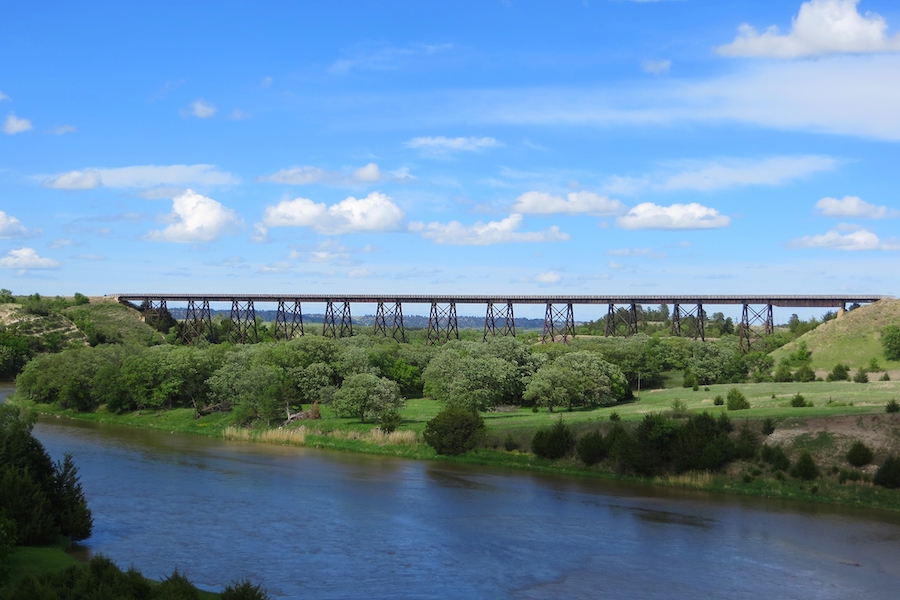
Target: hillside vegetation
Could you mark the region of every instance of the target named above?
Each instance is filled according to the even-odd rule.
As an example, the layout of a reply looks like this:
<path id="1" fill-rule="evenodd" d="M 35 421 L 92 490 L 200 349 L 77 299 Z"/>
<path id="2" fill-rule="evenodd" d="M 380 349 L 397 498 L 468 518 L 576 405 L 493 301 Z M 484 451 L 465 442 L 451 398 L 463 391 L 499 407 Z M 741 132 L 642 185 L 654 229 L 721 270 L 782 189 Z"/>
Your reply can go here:
<path id="1" fill-rule="evenodd" d="M 819 371 L 830 371 L 837 363 L 843 363 L 854 369 L 869 367 L 871 360 L 875 359 L 881 367 L 891 371 L 900 370 L 900 361 L 885 361 L 880 339 L 882 329 L 889 325 L 900 325 L 900 299 L 886 299 L 845 313 L 838 318 L 828 321 L 772 353 L 776 363 L 797 351 L 800 343 L 804 341 L 810 353 L 810 368 Z"/>

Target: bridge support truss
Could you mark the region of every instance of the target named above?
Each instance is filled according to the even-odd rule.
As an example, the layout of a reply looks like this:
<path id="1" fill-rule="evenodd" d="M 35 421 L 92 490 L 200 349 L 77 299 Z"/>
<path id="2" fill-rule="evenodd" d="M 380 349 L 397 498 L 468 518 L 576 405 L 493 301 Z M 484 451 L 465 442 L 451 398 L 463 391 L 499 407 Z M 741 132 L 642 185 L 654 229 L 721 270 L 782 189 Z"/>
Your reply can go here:
<path id="1" fill-rule="evenodd" d="M 483 341 L 487 341 L 488 337 L 505 336 L 509 336 L 516 337 L 513 303 L 509 301 L 502 303 L 497 303 L 490 301 L 487 306 L 484 329 Z"/>
<path id="2" fill-rule="evenodd" d="M 757 309 L 744 302 L 740 327 L 740 351 L 746 353 L 756 349 L 765 350 L 765 336 L 772 334 L 774 330 L 773 307 L 771 303 Z"/>
<path id="3" fill-rule="evenodd" d="M 145 323 L 158 331 L 159 326 L 168 313 L 167 304 L 165 298 L 156 302 L 151 298 L 146 298 L 141 307 Z"/>
<path id="4" fill-rule="evenodd" d="M 233 299 L 230 316 L 230 339 L 235 343 L 258 343 L 258 330 L 256 320 L 255 306 L 253 300 L 242 301 L 239 299 Z"/>
<path id="5" fill-rule="evenodd" d="M 553 303 L 547 302 L 546 307 L 541 343 L 554 342 L 568 343 L 575 335 L 574 313 L 572 303 L 566 303 L 563 307 L 557 308 Z"/>
<path id="6" fill-rule="evenodd" d="M 452 338 L 459 339 L 459 332 L 456 305 L 454 301 L 445 306 L 441 306 L 436 302 L 432 302 L 429 317 L 428 326 L 426 334 L 426 344 L 431 345 L 437 343 L 442 343 L 448 341 Z"/>
<path id="7" fill-rule="evenodd" d="M 609 304 L 606 322 L 606 336 L 616 336 L 620 322 L 625 325 L 625 336 L 634 335 L 638 333 L 638 305 L 632 302 L 626 311 L 618 311 L 614 304 Z"/>
<path id="8" fill-rule="evenodd" d="M 200 300 L 200 305 L 198 308 L 196 299 L 189 299 L 187 307 L 182 332 L 182 338 L 185 343 L 190 344 L 200 339 L 207 338 L 213 331 L 209 301 L 205 299 Z"/>
<path id="9" fill-rule="evenodd" d="M 405 332 L 401 302 L 392 302 L 378 301 L 375 319 L 374 332 L 375 336 L 390 337 L 400 342 L 406 342 Z"/>
<path id="10" fill-rule="evenodd" d="M 339 315 L 336 315 L 334 306 L 335 302 L 330 300 L 326 304 L 326 310 L 323 322 L 323 337 L 339 338 L 348 337 L 353 335 L 351 312 L 350 311 L 350 301 L 345 301 L 341 302 L 341 307 L 339 311 Z"/>
<path id="11" fill-rule="evenodd" d="M 277 339 L 290 340 L 297 335 L 302 336 L 304 335 L 301 305 L 299 300 L 294 300 L 288 308 L 288 301 L 279 300 L 276 315 L 274 327 L 274 337 Z"/>
<path id="12" fill-rule="evenodd" d="M 706 315 L 702 303 L 698 302 L 692 309 L 685 310 L 685 305 L 679 303 L 675 303 L 671 319 L 671 331 L 673 336 L 685 336 L 705 341 L 705 327 Z"/>

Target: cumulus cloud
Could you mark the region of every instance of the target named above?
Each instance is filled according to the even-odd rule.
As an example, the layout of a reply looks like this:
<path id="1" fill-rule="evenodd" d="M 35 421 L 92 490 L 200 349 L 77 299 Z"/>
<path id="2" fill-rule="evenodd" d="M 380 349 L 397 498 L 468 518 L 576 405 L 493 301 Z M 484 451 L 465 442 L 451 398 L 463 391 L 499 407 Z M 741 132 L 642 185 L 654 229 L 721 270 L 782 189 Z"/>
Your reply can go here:
<path id="1" fill-rule="evenodd" d="M 36 269 L 52 269 L 60 266 L 59 262 L 49 258 L 40 257 L 34 249 L 26 247 L 12 250 L 6 255 L 0 258 L 0 268 L 25 270 Z"/>
<path id="2" fill-rule="evenodd" d="M 189 189 L 173 199 L 173 209 L 168 218 L 172 223 L 161 230 L 155 230 L 147 233 L 146 240 L 183 243 L 212 241 L 223 235 L 243 225 L 242 219 L 232 210 L 213 199 L 196 193 Z"/>
<path id="3" fill-rule="evenodd" d="M 674 168 L 675 172 L 665 172 L 637 177 L 611 177 L 603 187 L 614 193 L 636 193 L 648 189 L 658 191 L 681 191 L 685 190 L 712 191 L 739 186 L 762 185 L 778 185 L 822 171 L 834 169 L 839 161 L 827 156 L 808 155 L 806 156 L 778 156 L 760 160 L 736 159 L 724 159 L 712 161 L 682 161 L 671 163 L 670 168 Z"/>
<path id="4" fill-rule="evenodd" d="M 434 137 L 416 137 L 406 143 L 406 147 L 422 149 L 429 153 L 438 154 L 444 154 L 451 151 L 458 151 L 471 152 L 480 150 L 486 148 L 495 147 L 503 145 L 493 137 L 462 137 L 450 138 L 442 136 Z"/>
<path id="5" fill-rule="evenodd" d="M 386 181 L 402 183 L 410 182 L 415 179 L 405 167 L 395 171 L 383 172 L 376 163 L 370 163 L 349 173 L 334 171 L 329 171 L 315 166 L 302 166 L 282 169 L 270 175 L 257 177 L 257 181 L 263 182 L 296 185 L 306 185 L 319 183 L 338 186 L 356 186 Z"/>
<path id="6" fill-rule="evenodd" d="M 199 164 L 195 165 L 174 165 L 162 166 L 152 165 L 115 168 L 92 168 L 45 177 L 42 182 L 42 186 L 58 189 L 79 190 L 96 188 L 101 186 L 113 188 L 148 188 L 158 186 L 217 185 L 228 185 L 240 183 L 238 179 L 230 173 L 218 170 L 214 165 Z"/>
<path id="7" fill-rule="evenodd" d="M 870 204 L 855 196 L 846 196 L 842 199 L 827 197 L 823 198 L 816 203 L 815 207 L 825 216 L 843 218 L 850 217 L 870 219 L 900 218 L 900 210 L 891 209 L 886 206 L 878 206 Z"/>
<path id="8" fill-rule="evenodd" d="M 3 129 L 4 133 L 11 135 L 27 131 L 32 129 L 32 122 L 28 119 L 21 119 L 16 117 L 15 113 L 10 112 L 5 119 Z"/>
<path id="9" fill-rule="evenodd" d="M 0 239 L 8 239 L 26 237 L 30 234 L 29 230 L 15 217 L 0 210 Z"/>
<path id="10" fill-rule="evenodd" d="M 214 104 L 208 102 L 202 99 L 199 99 L 190 104 L 188 108 L 181 111 L 182 116 L 192 116 L 203 119 L 209 118 L 215 115 L 217 108 Z"/>
<path id="11" fill-rule="evenodd" d="M 565 198 L 544 192 L 530 191 L 518 197 L 513 206 L 513 212 L 524 214 L 588 214 L 596 216 L 608 216 L 621 215 L 627 212 L 627 207 L 620 201 L 585 191 L 571 192 Z"/>
<path id="12" fill-rule="evenodd" d="M 648 60 L 642 62 L 642 67 L 644 71 L 655 75 L 661 75 L 669 72 L 672 64 L 670 60 Z"/>
<path id="13" fill-rule="evenodd" d="M 875 233 L 864 229 L 857 229 L 848 233 L 843 233 L 837 228 L 824 234 L 802 237 L 791 241 L 788 246 L 792 248 L 830 248 L 849 251 L 870 250 L 900 250 L 900 241 L 895 238 L 882 242 Z"/>
<path id="14" fill-rule="evenodd" d="M 668 206 L 661 206 L 651 203 L 641 203 L 634 207 L 625 215 L 617 219 L 618 226 L 624 229 L 655 229 L 672 230 L 721 228 L 730 225 L 730 218 L 719 214 L 717 210 L 703 206 L 698 203 L 682 204 L 675 204 Z"/>
<path id="15" fill-rule="evenodd" d="M 802 4 L 798 15 L 792 19 L 791 32 L 782 35 L 777 26 L 771 25 L 762 35 L 751 25 L 745 23 L 739 26 L 737 38 L 733 42 L 716 48 L 719 55 L 735 57 L 770 57 L 787 59 L 839 53 L 875 53 L 900 51 L 900 36 L 886 37 L 887 23 L 880 15 L 873 13 L 860 14 L 857 9 L 858 0 L 811 0 Z"/>
<path id="16" fill-rule="evenodd" d="M 373 192 L 361 200 L 351 196 L 340 202 L 329 207 L 324 203 L 316 203 L 306 197 L 283 201 L 276 205 L 267 207 L 262 220 L 263 225 L 269 227 L 310 227 L 319 233 L 330 235 L 348 233 L 388 231 L 400 229 L 405 214 L 385 193 Z"/>
<path id="17" fill-rule="evenodd" d="M 499 221 L 492 221 L 485 223 L 480 221 L 471 226 L 465 226 L 456 220 L 445 224 L 437 222 L 428 223 L 416 222 L 410 224 L 410 231 L 420 232 L 422 236 L 438 244 L 457 245 L 489 245 L 501 243 L 522 242 L 541 242 L 564 241 L 571 239 L 569 235 L 560 231 L 556 225 L 546 230 L 537 232 L 519 232 L 523 219 L 522 214 L 513 214 L 508 217 Z"/>
<path id="18" fill-rule="evenodd" d="M 545 284 L 545 285 L 557 283 L 561 280 L 561 275 L 553 271 L 549 271 L 540 273 L 534 277 L 535 281 L 541 284 Z"/>

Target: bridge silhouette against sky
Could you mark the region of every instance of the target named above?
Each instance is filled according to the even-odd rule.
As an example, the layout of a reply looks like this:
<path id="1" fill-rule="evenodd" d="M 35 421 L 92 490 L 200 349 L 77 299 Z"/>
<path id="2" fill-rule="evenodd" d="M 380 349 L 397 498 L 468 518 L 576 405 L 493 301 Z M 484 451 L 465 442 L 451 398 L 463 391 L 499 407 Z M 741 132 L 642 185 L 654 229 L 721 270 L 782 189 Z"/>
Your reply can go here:
<path id="1" fill-rule="evenodd" d="M 637 333 L 642 305 L 667 305 L 671 307 L 671 334 L 705 340 L 706 306 L 742 305 L 742 317 L 738 326 L 741 350 L 748 351 L 756 341 L 774 331 L 773 307 L 832 308 L 844 311 L 850 305 L 871 303 L 890 296 L 856 294 L 838 295 L 642 295 L 638 296 L 484 295 L 385 295 L 203 294 L 115 294 L 118 301 L 142 310 L 148 323 L 168 313 L 169 302 L 187 304 L 182 336 L 189 343 L 204 336 L 213 329 L 211 303 L 231 303 L 230 322 L 235 341 L 242 343 L 258 341 L 256 310 L 259 305 L 276 305 L 274 337 L 288 340 L 305 333 L 301 307 L 303 303 L 326 304 L 321 335 L 335 338 L 353 335 L 351 304 L 373 304 L 377 306 L 374 327 L 374 335 L 406 341 L 402 304 L 431 305 L 425 339 L 429 345 L 459 338 L 457 305 L 486 305 L 483 339 L 516 335 L 514 305 L 545 305 L 542 342 L 567 342 L 575 336 L 574 306 L 579 305 L 607 305 L 606 335 L 613 336 L 622 330 L 626 336 Z"/>

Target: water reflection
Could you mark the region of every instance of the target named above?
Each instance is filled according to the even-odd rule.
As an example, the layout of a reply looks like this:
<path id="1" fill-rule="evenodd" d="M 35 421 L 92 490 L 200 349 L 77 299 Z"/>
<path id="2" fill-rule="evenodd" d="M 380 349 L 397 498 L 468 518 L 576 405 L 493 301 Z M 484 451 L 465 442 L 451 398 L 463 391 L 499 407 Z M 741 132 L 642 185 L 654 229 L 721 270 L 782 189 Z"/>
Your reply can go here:
<path id="1" fill-rule="evenodd" d="M 273 597 L 366 598 L 647 598 L 696 597 L 893 598 L 900 579 L 900 517 L 891 513 L 653 488 L 633 483 L 581 479 L 249 443 L 49 419 L 40 421 L 35 431 L 55 458 L 73 451 L 97 522 L 89 550 L 106 554 L 124 566 L 133 564 L 152 577 L 167 576 L 176 566 L 204 588 L 217 589 L 243 575 L 266 585 Z"/>

